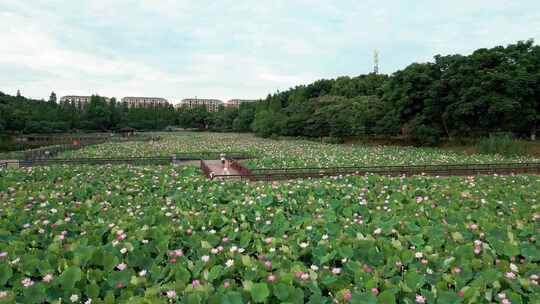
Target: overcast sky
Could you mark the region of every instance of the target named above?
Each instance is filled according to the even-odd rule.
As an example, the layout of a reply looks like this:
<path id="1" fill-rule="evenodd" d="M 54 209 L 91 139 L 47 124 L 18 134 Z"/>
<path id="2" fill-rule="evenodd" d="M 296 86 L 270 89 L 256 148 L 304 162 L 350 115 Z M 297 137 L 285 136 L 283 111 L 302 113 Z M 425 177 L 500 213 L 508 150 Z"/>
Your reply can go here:
<path id="1" fill-rule="evenodd" d="M 73 94 L 88 95 L 94 93 L 110 97 L 139 96 L 165 97 L 173 104 L 186 97 L 230 99 L 235 98 L 262 98 L 271 93 L 322 78 L 333 78 L 343 75 L 353 76 L 372 72 L 374 48 L 380 50 L 381 73 L 392 73 L 412 63 L 430 61 L 435 54 L 469 53 L 477 48 L 503 45 L 532 38 L 540 43 L 540 0 L 458 0 L 444 1 L 422 0 L 261 0 L 257 1 L 229 0 L 221 1 L 191 0 L 0 0 L 0 90 L 11 95 L 20 89 L 24 96 L 46 99 L 53 89 L 59 96 Z"/>

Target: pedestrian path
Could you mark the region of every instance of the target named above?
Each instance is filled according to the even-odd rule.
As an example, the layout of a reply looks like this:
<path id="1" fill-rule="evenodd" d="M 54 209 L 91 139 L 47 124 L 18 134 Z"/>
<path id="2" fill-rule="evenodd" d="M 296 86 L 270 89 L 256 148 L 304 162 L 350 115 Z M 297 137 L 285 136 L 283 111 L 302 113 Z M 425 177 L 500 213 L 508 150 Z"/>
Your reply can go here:
<path id="1" fill-rule="evenodd" d="M 244 168 L 241 164 L 235 163 L 227 172 L 223 167 L 220 161 L 201 161 L 201 168 L 210 179 L 218 178 L 223 179 L 245 180 L 254 181 L 268 181 L 298 179 L 298 178 L 307 179 L 315 178 L 374 174 L 388 176 L 413 176 L 417 175 L 442 177 L 449 176 L 502 175 L 529 174 L 540 175 L 540 163 L 514 163 L 478 164 L 453 164 L 431 165 L 397 166 L 380 166 L 346 167 L 308 168 L 285 168 L 263 169 L 252 169 Z"/>
<path id="2" fill-rule="evenodd" d="M 209 171 L 215 175 L 240 175 L 241 173 L 236 169 L 229 166 L 224 167 L 221 162 L 220 160 L 206 160 L 205 163 L 208 167 Z"/>
<path id="3" fill-rule="evenodd" d="M 0 168 L 18 168 L 19 166 L 19 161 L 17 160 L 0 160 Z"/>

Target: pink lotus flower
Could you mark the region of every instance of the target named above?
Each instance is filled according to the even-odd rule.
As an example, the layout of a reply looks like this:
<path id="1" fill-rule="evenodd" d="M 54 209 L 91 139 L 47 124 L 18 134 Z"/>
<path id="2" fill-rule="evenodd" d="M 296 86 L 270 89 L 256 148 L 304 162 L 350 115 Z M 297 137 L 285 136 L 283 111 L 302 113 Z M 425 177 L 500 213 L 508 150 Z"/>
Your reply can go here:
<path id="1" fill-rule="evenodd" d="M 7 257 L 8 253 L 6 252 L 0 252 L 0 258 L 2 258 Z"/>
<path id="2" fill-rule="evenodd" d="M 341 268 L 336 268 L 338 267 L 332 269 L 332 271 L 333 274 L 337 274 L 336 275 L 341 273 Z"/>
<path id="3" fill-rule="evenodd" d="M 50 283 L 52 281 L 53 277 L 53 275 L 52 274 L 48 274 L 44 276 L 42 280 L 42 281 L 46 283 Z"/>
<path id="4" fill-rule="evenodd" d="M 310 277 L 308 273 L 302 273 L 300 277 L 302 280 L 307 281 Z"/>
<path id="5" fill-rule="evenodd" d="M 22 280 L 21 283 L 25 288 L 29 287 L 33 285 L 34 285 L 34 280 L 33 282 L 30 278 L 26 278 Z"/>
<path id="6" fill-rule="evenodd" d="M 371 273 L 373 270 L 366 264 L 364 264 L 363 267 L 363 271 L 367 273 Z"/>
<path id="7" fill-rule="evenodd" d="M 425 303 L 426 300 L 424 296 L 420 295 L 417 294 L 415 299 L 417 303 Z"/>
<path id="8" fill-rule="evenodd" d="M 272 262 L 270 261 L 265 261 L 264 264 L 267 269 L 271 269 L 272 267 Z"/>
<path id="9" fill-rule="evenodd" d="M 504 304 L 511 304 L 511 301 L 509 299 L 505 298 L 506 299 L 502 299 L 501 303 Z"/>
<path id="10" fill-rule="evenodd" d="M 379 292 L 378 288 L 372 288 L 371 291 L 372 294 L 376 296 L 380 293 Z"/>
<path id="11" fill-rule="evenodd" d="M 170 290 L 166 292 L 166 296 L 169 298 L 175 298 L 177 295 L 175 291 L 174 290 Z"/>
<path id="12" fill-rule="evenodd" d="M 511 279 L 515 279 L 516 277 L 516 275 L 512 272 L 507 272 L 505 275 L 506 278 Z"/>
<path id="13" fill-rule="evenodd" d="M 116 268 L 121 271 L 125 270 L 127 268 L 127 264 L 123 263 L 121 263 L 117 265 L 116 264 Z"/>
<path id="14" fill-rule="evenodd" d="M 349 291 L 345 291 L 343 295 L 344 300 L 347 302 L 349 302 L 352 298 L 352 293 Z"/>
<path id="15" fill-rule="evenodd" d="M 276 276 L 272 274 L 267 277 L 267 281 L 271 283 L 275 282 L 276 278 Z"/>
<path id="16" fill-rule="evenodd" d="M 183 249 L 176 249 L 169 253 L 170 256 L 179 257 L 183 256 L 184 254 L 182 250 Z"/>
<path id="17" fill-rule="evenodd" d="M 201 257 L 201 260 L 206 263 L 210 260 L 210 257 L 207 255 L 205 255 Z"/>
<path id="18" fill-rule="evenodd" d="M 230 283 L 227 281 L 226 280 L 223 284 L 223 286 L 226 290 L 227 289 L 230 287 Z"/>
<path id="19" fill-rule="evenodd" d="M 192 286 L 195 287 L 200 286 L 201 284 L 199 280 L 193 280 L 192 282 Z"/>

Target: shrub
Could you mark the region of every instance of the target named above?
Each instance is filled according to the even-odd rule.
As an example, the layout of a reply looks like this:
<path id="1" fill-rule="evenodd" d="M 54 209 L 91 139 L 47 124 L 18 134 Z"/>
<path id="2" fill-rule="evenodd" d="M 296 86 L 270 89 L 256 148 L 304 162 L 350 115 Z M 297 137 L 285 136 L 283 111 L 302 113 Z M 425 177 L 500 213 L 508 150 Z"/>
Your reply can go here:
<path id="1" fill-rule="evenodd" d="M 507 156 L 519 156 L 526 155 L 528 151 L 528 143 L 525 141 L 516 139 L 508 135 L 491 136 L 490 137 L 481 139 L 477 144 L 477 149 L 479 153 L 488 154 L 497 154 Z"/>
<path id="2" fill-rule="evenodd" d="M 441 136 L 440 132 L 436 129 L 426 125 L 420 124 L 416 124 L 411 127 L 410 132 L 410 136 L 412 140 L 416 143 L 420 145 L 430 146 L 434 146 L 440 143 Z"/>
<path id="3" fill-rule="evenodd" d="M 344 143 L 344 139 L 340 137 L 337 137 L 332 136 L 328 137 L 323 137 L 322 140 L 323 143 L 332 144 L 340 144 Z"/>

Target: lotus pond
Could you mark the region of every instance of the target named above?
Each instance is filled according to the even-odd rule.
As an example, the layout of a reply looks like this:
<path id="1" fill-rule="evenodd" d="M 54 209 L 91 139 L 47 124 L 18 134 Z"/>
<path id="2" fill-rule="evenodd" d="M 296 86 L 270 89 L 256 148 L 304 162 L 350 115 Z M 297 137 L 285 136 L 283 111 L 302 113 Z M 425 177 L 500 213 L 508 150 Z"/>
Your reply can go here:
<path id="1" fill-rule="evenodd" d="M 540 229 L 540 178 L 535 176 L 448 178 L 416 177 L 407 179 L 372 176 L 271 183 L 256 183 L 207 181 L 194 167 L 75 166 L 0 170 L 0 303 L 383 303 L 540 303 L 540 249 L 538 241 Z"/>
<path id="2" fill-rule="evenodd" d="M 113 157 L 168 156 L 175 153 L 209 151 L 231 151 L 250 152 L 258 158 L 244 162 L 248 167 L 255 168 L 312 167 L 347 166 L 392 165 L 413 165 L 459 163 L 493 163 L 523 161 L 538 161 L 531 158 L 512 158 L 495 155 L 466 155 L 433 148 L 423 148 L 388 146 L 354 145 L 341 145 L 325 144 L 304 140 L 287 139 L 283 140 L 276 140 L 257 138 L 250 134 L 213 133 L 201 132 L 179 132 L 177 133 L 161 133 L 162 140 L 154 143 L 142 142 L 118 143 L 111 143 L 87 147 L 83 149 L 64 153 L 60 157 L 64 158 L 83 157 Z"/>

